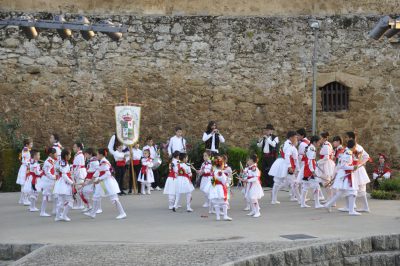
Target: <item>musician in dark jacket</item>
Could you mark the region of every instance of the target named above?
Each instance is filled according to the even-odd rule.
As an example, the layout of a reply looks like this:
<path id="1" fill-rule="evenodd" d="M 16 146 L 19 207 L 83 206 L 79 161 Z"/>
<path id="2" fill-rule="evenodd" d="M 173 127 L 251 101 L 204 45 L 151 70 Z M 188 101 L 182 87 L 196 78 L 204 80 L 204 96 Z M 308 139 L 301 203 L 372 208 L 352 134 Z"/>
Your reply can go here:
<path id="1" fill-rule="evenodd" d="M 274 183 L 273 176 L 267 175 L 270 169 L 277 157 L 277 150 L 279 143 L 278 137 L 273 134 L 274 128 L 272 124 L 268 124 L 263 130 L 263 135 L 258 141 L 257 145 L 261 150 L 263 155 L 262 164 L 262 174 L 263 176 L 262 181 L 262 185 L 272 188 Z"/>
<path id="2" fill-rule="evenodd" d="M 202 139 L 205 143 L 205 148 L 210 151 L 214 155 L 219 153 L 219 147 L 220 143 L 224 143 L 225 141 L 224 137 L 222 135 L 219 131 L 217 127 L 217 125 L 215 121 L 210 121 L 208 124 L 206 131 L 203 133 L 203 137 Z"/>

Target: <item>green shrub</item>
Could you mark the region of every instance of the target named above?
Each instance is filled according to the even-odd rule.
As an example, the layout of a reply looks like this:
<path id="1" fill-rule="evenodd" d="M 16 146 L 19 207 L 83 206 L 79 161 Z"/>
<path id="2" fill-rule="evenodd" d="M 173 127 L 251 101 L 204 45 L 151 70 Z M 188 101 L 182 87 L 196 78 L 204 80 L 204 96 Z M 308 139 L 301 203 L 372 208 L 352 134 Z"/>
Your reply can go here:
<path id="1" fill-rule="evenodd" d="M 394 179 L 382 180 L 379 185 L 379 189 L 385 191 L 393 191 L 399 193 L 400 193 L 400 178 L 396 178 Z"/>
<path id="2" fill-rule="evenodd" d="M 20 191 L 20 186 L 16 184 L 16 181 L 20 165 L 19 158 L 18 159 L 19 151 L 12 149 L 4 149 L 0 151 L 0 181 L 2 184 L 0 188 L 0 191 L 9 192 Z"/>
<path id="3" fill-rule="evenodd" d="M 399 196 L 395 193 L 397 192 L 391 191 L 375 190 L 371 192 L 371 197 L 374 199 L 391 200 L 396 200 L 398 197 Z"/>
<path id="4" fill-rule="evenodd" d="M 244 168 L 246 165 L 246 161 L 249 155 L 249 154 L 248 150 L 242 148 L 236 147 L 228 147 L 227 153 L 228 159 L 228 163 L 234 171 L 235 170 L 240 171 L 240 164 L 241 162 Z"/>

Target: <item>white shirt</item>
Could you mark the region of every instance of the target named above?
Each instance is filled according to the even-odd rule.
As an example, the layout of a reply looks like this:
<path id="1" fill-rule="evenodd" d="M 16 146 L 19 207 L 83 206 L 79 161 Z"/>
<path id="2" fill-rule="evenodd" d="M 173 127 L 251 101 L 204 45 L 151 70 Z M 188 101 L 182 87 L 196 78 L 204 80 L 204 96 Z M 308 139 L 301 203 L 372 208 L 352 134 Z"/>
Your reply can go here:
<path id="1" fill-rule="evenodd" d="M 117 136 L 113 135 L 110 139 L 109 143 L 108 144 L 108 149 L 111 154 L 115 153 L 114 152 L 115 138 Z"/>
<path id="2" fill-rule="evenodd" d="M 83 154 L 82 151 L 78 151 L 75 155 L 73 162 L 72 170 L 75 178 L 75 180 L 80 179 L 85 179 L 87 174 L 85 164 L 85 159 Z"/>
<path id="3" fill-rule="evenodd" d="M 265 144 L 264 146 L 263 153 L 270 153 L 269 146 L 270 144 L 272 147 L 276 147 L 276 146 L 279 142 L 278 136 L 273 139 L 272 140 L 272 136 L 268 136 L 270 137 L 266 138 Z M 257 144 L 257 146 L 260 148 L 262 148 L 263 142 L 265 137 L 264 136 Z"/>
<path id="4" fill-rule="evenodd" d="M 211 132 L 213 133 L 207 134 L 205 131 L 203 134 L 203 139 L 202 137 L 203 142 L 205 142 L 211 138 L 212 138 L 211 149 L 209 149 L 213 152 L 217 152 L 218 154 L 218 149 L 216 149 L 215 144 L 215 133 Z M 219 139 L 220 143 L 224 143 L 225 141 L 224 137 L 219 132 Z"/>
<path id="5" fill-rule="evenodd" d="M 170 138 L 168 148 L 168 153 L 170 157 L 175 151 L 177 151 L 182 152 L 180 153 L 186 152 L 186 140 L 182 137 L 174 136 Z"/>
<path id="6" fill-rule="evenodd" d="M 153 159 L 157 157 L 158 157 L 157 151 L 154 145 L 152 146 L 147 145 L 143 147 L 142 151 L 149 150 L 150 150 L 150 158 Z"/>

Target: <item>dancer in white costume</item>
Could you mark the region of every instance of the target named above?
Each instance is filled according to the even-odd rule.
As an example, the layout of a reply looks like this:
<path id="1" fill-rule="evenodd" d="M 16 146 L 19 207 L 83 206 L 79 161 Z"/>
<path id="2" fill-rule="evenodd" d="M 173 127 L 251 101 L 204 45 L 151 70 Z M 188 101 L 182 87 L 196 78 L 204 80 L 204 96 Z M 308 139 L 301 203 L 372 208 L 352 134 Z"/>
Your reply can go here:
<path id="1" fill-rule="evenodd" d="M 73 145 L 73 149 L 75 153 L 75 154 L 71 171 L 73 175 L 75 184 L 77 185 L 77 196 L 75 197 L 73 209 L 77 209 L 81 210 L 88 209 L 89 205 L 88 201 L 84 198 L 82 191 L 83 184 L 85 180 L 87 173 L 86 167 L 85 164 L 85 158 L 83 154 L 83 151 L 84 147 L 82 143 L 78 142 L 77 142 Z"/>
<path id="2" fill-rule="evenodd" d="M 176 196 L 174 205 L 172 209 L 175 212 L 179 205 L 181 194 L 185 194 L 186 196 L 187 212 L 193 212 L 193 209 L 191 207 L 192 196 L 192 192 L 194 188 L 192 181 L 192 174 L 191 169 L 189 165 L 187 165 L 188 157 L 186 153 L 180 153 L 179 157 L 178 170 L 176 184 Z"/>
<path id="3" fill-rule="evenodd" d="M 352 132 L 346 132 L 347 140 L 354 140 L 356 146 L 352 149 L 353 155 L 353 164 L 357 166 L 357 170 L 354 171 L 354 178 L 356 178 L 359 186 L 358 191 L 357 197 L 362 199 L 363 204 L 363 208 L 357 210 L 360 212 L 370 212 L 369 206 L 367 198 L 366 187 L 367 184 L 370 183 L 370 179 L 366 171 L 365 167 L 366 163 L 370 161 L 369 155 L 362 146 L 357 143 L 356 133 Z"/>
<path id="4" fill-rule="evenodd" d="M 46 212 L 47 203 L 51 202 L 56 179 L 55 171 L 55 167 L 56 161 L 58 157 L 57 152 L 54 148 L 50 148 L 49 155 L 44 163 L 43 167 L 43 171 L 44 175 L 38 180 L 36 188 L 42 192 L 42 202 L 40 214 L 41 217 L 50 217 L 51 215 Z M 56 202 L 53 198 L 53 213 L 56 209 Z"/>
<path id="5" fill-rule="evenodd" d="M 179 157 L 180 152 L 175 150 L 172 154 L 172 159 L 170 164 L 169 165 L 169 172 L 164 188 L 163 194 L 168 195 L 169 209 L 172 210 L 174 206 L 176 194 L 177 178 L 178 171 Z"/>
<path id="6" fill-rule="evenodd" d="M 73 197 L 75 193 L 76 195 L 75 184 L 71 172 L 70 166 L 68 162 L 71 157 L 71 153 L 68 149 L 64 149 L 61 153 L 59 164 L 60 177 L 58 179 L 55 183 L 54 189 L 54 193 L 57 197 L 57 207 L 55 221 L 66 221 L 68 222 L 72 220 L 68 216 L 68 212 L 73 206 Z"/>
<path id="7" fill-rule="evenodd" d="M 200 189 L 204 194 L 205 198 L 205 202 L 203 205 L 204 208 L 209 208 L 210 211 L 212 208 L 210 205 L 209 195 L 209 191 L 211 186 L 211 179 L 213 175 L 213 168 L 211 160 L 211 151 L 207 151 L 203 153 L 203 158 L 204 162 L 202 164 L 200 169 L 197 174 L 201 176 Z"/>
<path id="8" fill-rule="evenodd" d="M 253 154 L 248 160 L 247 164 L 250 166 L 246 168 L 246 172 L 247 180 L 246 178 L 247 186 L 245 198 L 251 203 L 251 212 L 247 215 L 252 217 L 257 218 L 261 216 L 260 210 L 259 201 L 264 195 L 262 186 L 261 185 L 261 173 L 257 166 L 258 158 L 256 154 Z"/>
<path id="9" fill-rule="evenodd" d="M 151 185 L 154 181 L 154 173 L 152 169 L 153 165 L 153 159 L 152 159 L 150 154 L 150 150 L 144 148 L 143 153 L 143 157 L 141 161 L 142 166 L 138 176 L 138 180 L 141 184 L 141 194 L 145 195 L 147 190 L 147 194 L 151 194 Z"/>
<path id="10" fill-rule="evenodd" d="M 91 211 L 92 207 L 93 206 L 89 203 L 92 198 L 94 193 L 94 188 L 95 186 L 93 182 L 93 178 L 94 174 L 99 166 L 99 162 L 97 158 L 97 152 L 96 152 L 91 148 L 87 148 L 84 153 L 86 161 L 87 159 L 87 162 L 88 160 L 86 170 L 87 168 L 87 174 L 84 182 L 82 185 L 81 193 L 82 193 L 81 197 L 84 202 L 86 206 L 86 208 L 81 211 L 86 212 Z M 98 208 L 97 213 L 97 214 L 102 212 L 101 205 L 101 200 Z"/>
<path id="11" fill-rule="evenodd" d="M 316 166 L 316 149 L 320 144 L 320 136 L 311 136 L 311 142 L 305 149 L 305 155 L 303 171 L 301 199 L 301 207 L 306 208 L 311 207 L 306 204 L 306 196 L 309 189 L 313 190 L 313 195 L 315 204 L 315 208 L 319 208 L 324 207 L 320 204 L 319 197 L 320 186 L 317 174 L 318 170 Z"/>
<path id="12" fill-rule="evenodd" d="M 298 190 L 295 187 L 295 177 L 296 167 L 298 164 L 298 154 L 297 150 L 295 146 L 297 143 L 297 133 L 294 131 L 289 131 L 287 134 L 287 139 L 283 145 L 280 150 L 281 157 L 276 160 L 269 171 L 269 175 L 274 176 L 274 185 L 272 191 L 272 197 L 271 204 L 277 204 L 281 203 L 277 199 L 277 195 L 279 190 L 286 185 L 289 185 L 291 187 L 292 195 L 295 195 L 299 201 L 300 197 Z"/>
<path id="13" fill-rule="evenodd" d="M 355 146 L 354 140 L 349 140 L 347 143 L 347 147 L 342 155 L 339 160 L 339 163 L 337 173 L 335 177 L 334 183 L 332 187 L 337 190 L 336 194 L 323 206 L 330 211 L 331 206 L 340 198 L 344 196 L 347 198 L 349 215 L 362 215 L 355 210 L 355 201 L 357 194 L 359 186 L 357 177 L 355 179 L 354 172 L 358 170 L 358 166 L 353 164 L 353 157 L 352 150 Z"/>
<path id="14" fill-rule="evenodd" d="M 223 213 L 223 220 L 228 221 L 233 220 L 228 215 L 228 206 L 227 202 L 228 200 L 227 181 L 227 177 L 224 171 L 224 162 L 222 156 L 218 156 L 215 160 L 215 165 L 216 169 L 214 170 L 213 177 L 211 181 L 211 185 L 209 193 L 209 197 L 215 209 L 216 215 L 216 220 L 221 220 L 220 213 L 222 207 Z"/>
<path id="15" fill-rule="evenodd" d="M 30 150 L 31 150 L 33 146 L 33 142 L 32 140 L 28 138 L 29 139 L 24 139 L 24 148 L 22 149 L 21 156 L 20 161 L 21 159 L 21 165 L 18 172 L 16 183 L 20 185 L 21 187 L 21 191 L 20 198 L 18 203 L 27 206 L 31 205 L 28 199 L 28 195 L 25 193 L 23 193 L 23 189 L 25 182 L 26 181 L 30 170 L 29 166 L 31 157 Z"/>
<path id="16" fill-rule="evenodd" d="M 32 212 L 36 212 L 40 210 L 36 208 L 36 203 L 38 198 L 39 192 L 40 191 L 36 188 L 37 182 L 41 177 L 43 174 L 41 167 L 39 163 L 40 157 L 40 152 L 36 150 L 31 150 L 31 160 L 29 166 L 29 174 L 28 178 L 25 183 L 23 188 L 23 192 L 28 196 L 30 203 L 29 211 Z"/>
<path id="17" fill-rule="evenodd" d="M 127 216 L 118 197 L 118 193 L 121 193 L 117 182 L 110 172 L 111 165 L 106 158 L 107 154 L 108 154 L 107 149 L 98 149 L 97 159 L 100 161 L 99 166 L 95 173 L 93 177 L 94 178 L 95 190 L 93 197 L 93 206 L 91 211 L 84 214 L 95 219 L 97 211 L 99 207 L 99 202 L 102 197 L 108 197 L 115 206 L 118 212 L 116 219 L 123 219 L 127 217 Z"/>
<path id="18" fill-rule="evenodd" d="M 326 185 L 330 183 L 333 178 L 333 176 L 335 171 L 334 152 L 333 148 L 331 144 L 328 140 L 329 134 L 328 132 L 324 132 L 320 134 L 321 138 L 321 142 L 320 159 L 317 163 L 317 166 L 320 172 L 320 176 L 321 178 L 322 184 Z M 326 187 L 328 199 L 332 197 L 332 192 L 329 186 Z M 324 197 L 320 191 L 321 197 L 322 198 Z"/>

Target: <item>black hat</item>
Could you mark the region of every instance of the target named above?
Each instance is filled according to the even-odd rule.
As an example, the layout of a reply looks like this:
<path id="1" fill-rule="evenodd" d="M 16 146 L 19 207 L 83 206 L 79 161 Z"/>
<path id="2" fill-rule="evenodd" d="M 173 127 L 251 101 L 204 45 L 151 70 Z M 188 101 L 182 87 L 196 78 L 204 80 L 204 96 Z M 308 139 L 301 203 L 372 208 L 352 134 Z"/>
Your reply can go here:
<path id="1" fill-rule="evenodd" d="M 267 124 L 265 128 L 263 129 L 275 130 L 272 124 Z"/>

